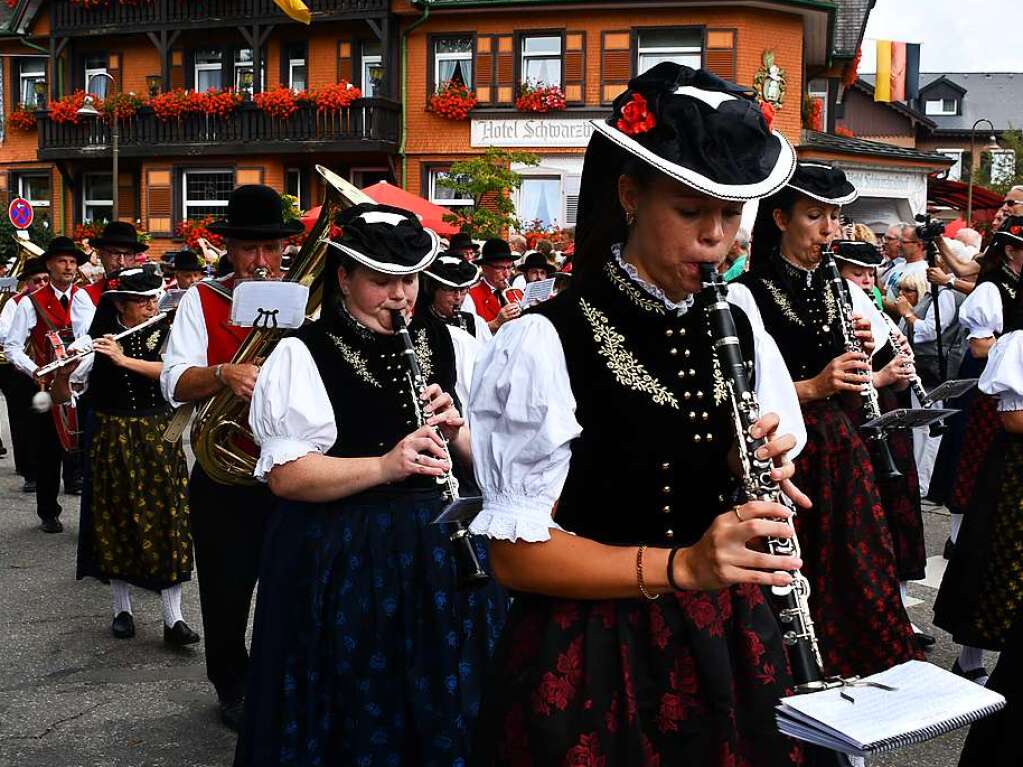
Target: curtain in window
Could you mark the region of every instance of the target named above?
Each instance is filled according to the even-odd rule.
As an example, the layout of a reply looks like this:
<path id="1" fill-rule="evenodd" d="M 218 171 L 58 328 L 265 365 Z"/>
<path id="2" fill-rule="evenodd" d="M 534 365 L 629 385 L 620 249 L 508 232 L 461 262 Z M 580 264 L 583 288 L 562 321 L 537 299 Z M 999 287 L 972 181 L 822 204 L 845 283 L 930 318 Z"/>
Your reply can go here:
<path id="1" fill-rule="evenodd" d="M 527 178 L 523 180 L 519 195 L 518 215 L 524 223 L 528 224 L 534 221 L 540 221 L 545 227 L 559 222 L 561 217 L 561 184 L 559 179 L 553 178 Z"/>
<path id="2" fill-rule="evenodd" d="M 525 58 L 523 80 L 535 84 L 561 86 L 561 58 L 544 59 L 532 58 Z"/>
<path id="3" fill-rule="evenodd" d="M 466 85 L 471 85 L 472 80 L 471 73 L 471 59 L 442 59 L 437 62 L 437 71 L 436 75 L 438 85 L 451 81 L 456 81 Z"/>

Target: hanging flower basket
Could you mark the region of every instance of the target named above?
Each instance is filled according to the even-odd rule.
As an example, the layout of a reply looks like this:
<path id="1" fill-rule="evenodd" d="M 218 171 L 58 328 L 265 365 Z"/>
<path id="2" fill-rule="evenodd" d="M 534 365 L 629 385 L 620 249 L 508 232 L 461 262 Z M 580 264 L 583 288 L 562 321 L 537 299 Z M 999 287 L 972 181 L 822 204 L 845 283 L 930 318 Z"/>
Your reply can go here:
<path id="1" fill-rule="evenodd" d="M 526 82 L 521 86 L 520 94 L 515 103 L 516 109 L 521 112 L 536 113 L 545 113 L 564 110 L 566 106 L 565 94 L 559 86 L 551 86 Z"/>
<path id="2" fill-rule="evenodd" d="M 311 100 L 316 104 L 318 113 L 331 112 L 337 112 L 348 107 L 356 100 L 362 98 L 362 93 L 360 89 L 351 85 L 348 81 L 342 81 L 311 92 Z"/>
<path id="3" fill-rule="evenodd" d="M 30 132 L 36 129 L 37 125 L 37 121 L 34 112 L 25 108 L 23 104 L 19 104 L 16 109 L 9 114 L 7 121 L 8 129 L 26 132 Z"/>
<path id="4" fill-rule="evenodd" d="M 223 238 L 210 232 L 208 226 L 215 220 L 211 215 L 199 220 L 186 219 L 179 222 L 175 229 L 175 236 L 184 240 L 191 249 L 200 249 L 199 240 L 204 239 L 211 245 L 219 249 L 223 248 Z"/>
<path id="5" fill-rule="evenodd" d="M 440 117 L 456 121 L 463 121 L 467 119 L 471 110 L 477 105 L 478 101 L 474 93 L 465 85 L 458 81 L 447 81 L 439 87 L 438 91 L 429 98 L 429 109 Z"/>
<path id="6" fill-rule="evenodd" d="M 269 90 L 253 95 L 253 101 L 258 108 L 273 118 L 283 120 L 289 118 L 298 108 L 296 94 L 291 89 L 284 86 L 277 86 Z"/>
<path id="7" fill-rule="evenodd" d="M 78 125 L 81 119 L 77 112 L 85 104 L 85 91 L 78 90 L 50 103 L 50 120 L 58 124 L 71 124 Z M 98 109 L 102 109 L 102 101 L 94 97 L 93 105 Z"/>

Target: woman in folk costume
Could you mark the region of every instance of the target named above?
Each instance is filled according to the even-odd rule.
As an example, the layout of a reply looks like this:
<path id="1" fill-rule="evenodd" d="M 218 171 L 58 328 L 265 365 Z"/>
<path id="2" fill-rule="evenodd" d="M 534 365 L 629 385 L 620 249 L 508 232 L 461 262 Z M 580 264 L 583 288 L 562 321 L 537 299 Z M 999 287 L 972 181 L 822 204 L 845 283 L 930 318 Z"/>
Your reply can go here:
<path id="1" fill-rule="evenodd" d="M 279 343 L 262 368 L 254 392 L 249 422 L 262 449 L 255 473 L 282 501 L 269 522 L 262 559 L 245 718 L 236 756 L 237 765 L 457 765 L 468 761 L 471 728 L 478 708 L 482 673 L 506 614 L 506 598 L 493 581 L 474 591 L 461 591 L 448 529 L 431 523 L 444 506 L 437 479 L 451 468 L 438 428 L 457 457 L 469 463 L 469 433 L 458 404 L 466 401 L 478 343 L 467 333 L 421 313 L 411 320 L 419 286 L 419 273 L 435 260 L 439 240 L 410 213 L 393 207 L 362 204 L 346 210 L 337 221 L 344 234 L 332 245 L 322 317 Z M 416 356 L 430 384 L 421 395 L 412 386 L 392 311 L 407 321 Z M 424 410 L 425 425 L 417 426 L 417 408 Z"/>
<path id="2" fill-rule="evenodd" d="M 935 604 L 935 624 L 950 632 L 961 649 L 952 671 L 983 684 L 988 675 L 983 665 L 983 650 L 1002 650 L 1007 629 L 1006 616 L 1014 615 L 1020 592 L 1020 547 L 1023 539 L 1015 534 L 1020 517 L 1016 489 L 1019 448 L 1023 441 L 1014 430 L 1019 415 L 1013 387 L 1017 384 L 1018 349 L 1022 339 L 1023 298 L 1010 280 L 1023 260 L 1023 217 L 1008 217 L 988 248 L 978 286 L 962 307 L 961 315 L 970 331 L 972 352 L 983 354 L 987 360 L 967 423 L 977 431 L 967 433 L 959 466 L 969 477 L 956 479 L 956 512 L 965 514 Z M 979 294 L 987 299 L 983 306 L 973 303 L 972 297 Z M 1002 335 L 1003 331 L 1015 330 L 1012 339 Z"/>
<path id="3" fill-rule="evenodd" d="M 846 351 L 842 337 L 843 309 L 834 298 L 825 269 L 821 267 L 822 247 L 832 241 L 840 229 L 840 206 L 856 199 L 856 191 L 841 170 L 814 163 L 800 163 L 786 189 L 761 202 L 754 228 L 750 271 L 733 284 L 734 298 L 755 303 L 768 331 L 778 343 L 796 385 L 808 434 L 807 445 L 796 462 L 799 484 L 815 504 L 812 512 L 799 515 L 796 524 L 805 561 L 804 572 L 812 584 L 812 604 L 826 673 L 846 676 L 871 674 L 920 655 L 900 594 L 894 549 L 870 452 L 854 424 L 861 421 L 862 389 L 872 371 L 868 355 Z M 873 303 L 858 286 L 842 280 L 855 312 L 854 330 L 865 350 L 887 346 L 888 327 Z M 887 361 L 892 356 L 890 348 L 882 348 L 878 358 Z"/>
<path id="4" fill-rule="evenodd" d="M 449 250 L 441 253 L 423 273 L 417 305 L 417 312 L 424 311 L 446 324 L 461 328 L 482 343 L 488 341 L 492 336 L 489 326 L 479 315 L 461 309 L 468 292 L 481 278 L 481 268 Z"/>
<path id="5" fill-rule="evenodd" d="M 784 185 L 794 167 L 794 150 L 768 123 L 745 91 L 704 71 L 664 62 L 631 81 L 608 122 L 599 121 L 586 153 L 572 289 L 538 306 L 494 336 L 477 367 L 470 410 L 474 460 L 485 503 L 471 529 L 490 538 L 495 575 L 517 593 L 484 698 L 474 763 L 481 765 L 789 765 L 799 762 L 801 749 L 778 734 L 772 709 L 791 683 L 778 623 L 760 585 L 787 582 L 794 560 L 753 551 L 746 544 L 768 534 L 788 536 L 784 507 L 767 503 L 732 504 L 737 479 L 728 467 L 734 440 L 724 380 L 716 371 L 698 266 L 722 260 L 740 223 L 743 202 L 769 194 Z M 781 479 L 792 473 L 782 456 L 798 448 L 803 432 L 795 392 L 776 347 L 755 318 L 735 309 L 744 355 L 754 363 L 757 393 L 767 414 L 759 423 Z"/>
<path id="6" fill-rule="evenodd" d="M 82 499 L 77 578 L 92 576 L 111 584 L 113 600 L 113 636 L 123 639 L 136 635 L 128 586 L 160 592 L 164 621 L 164 642 L 175 647 L 199 642 L 200 637 L 185 622 L 181 613 L 181 584 L 191 579 L 192 551 L 187 500 L 187 467 L 183 448 L 162 438 L 173 412 L 160 392 L 161 352 L 169 326 L 164 321 L 142 326 L 156 315 L 164 278 L 156 264 L 122 269 L 109 277 L 85 344 L 96 350 L 74 370 L 74 380 L 86 380 L 85 394 L 93 421 L 88 449 L 89 485 Z M 56 402 L 70 398 L 69 381 L 73 366 L 63 367 L 53 390 Z M 141 329 L 117 341 L 111 337 L 137 326 Z"/>

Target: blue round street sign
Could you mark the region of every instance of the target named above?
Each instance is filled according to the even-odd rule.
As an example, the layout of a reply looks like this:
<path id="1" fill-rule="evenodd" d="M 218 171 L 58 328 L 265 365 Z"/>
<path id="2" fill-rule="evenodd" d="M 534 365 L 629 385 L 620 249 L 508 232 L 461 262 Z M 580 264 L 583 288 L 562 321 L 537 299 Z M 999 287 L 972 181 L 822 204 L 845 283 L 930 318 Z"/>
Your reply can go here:
<path id="1" fill-rule="evenodd" d="M 34 217 L 34 213 L 31 205 L 29 201 L 20 197 L 13 199 L 10 203 L 8 211 L 9 219 L 16 228 L 22 230 L 26 229 L 32 224 Z"/>

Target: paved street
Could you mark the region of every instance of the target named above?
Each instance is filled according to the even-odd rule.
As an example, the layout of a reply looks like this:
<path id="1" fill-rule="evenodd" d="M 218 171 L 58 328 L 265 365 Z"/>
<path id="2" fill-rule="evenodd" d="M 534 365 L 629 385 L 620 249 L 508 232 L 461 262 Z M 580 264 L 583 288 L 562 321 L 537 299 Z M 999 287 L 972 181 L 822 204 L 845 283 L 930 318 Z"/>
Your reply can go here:
<path id="1" fill-rule="evenodd" d="M 2 628 L 0 659 L 0 764 L 22 767 L 198 767 L 231 764 L 234 737 L 217 723 L 213 696 L 204 679 L 201 649 L 175 652 L 163 647 L 158 597 L 134 590 L 132 595 L 138 633 L 134 640 L 118 641 L 110 635 L 111 607 L 107 588 L 95 581 L 74 581 L 78 498 L 63 497 L 65 533 L 49 536 L 37 530 L 33 496 L 22 495 L 10 458 L 0 461 L 0 620 Z M 954 767 L 965 731 L 870 762 L 879 767 Z M 922 601 L 910 610 L 918 625 L 928 630 L 937 577 L 932 571 L 930 584 L 913 584 L 912 595 Z M 943 510 L 930 510 L 926 516 L 930 553 L 938 554 L 947 534 L 948 517 Z M 196 584 L 185 586 L 184 610 L 187 622 L 201 631 Z M 947 668 L 954 659 L 951 641 L 939 632 L 939 646 L 930 659 Z M 943 561 L 936 555 L 929 564 L 939 567 Z"/>

